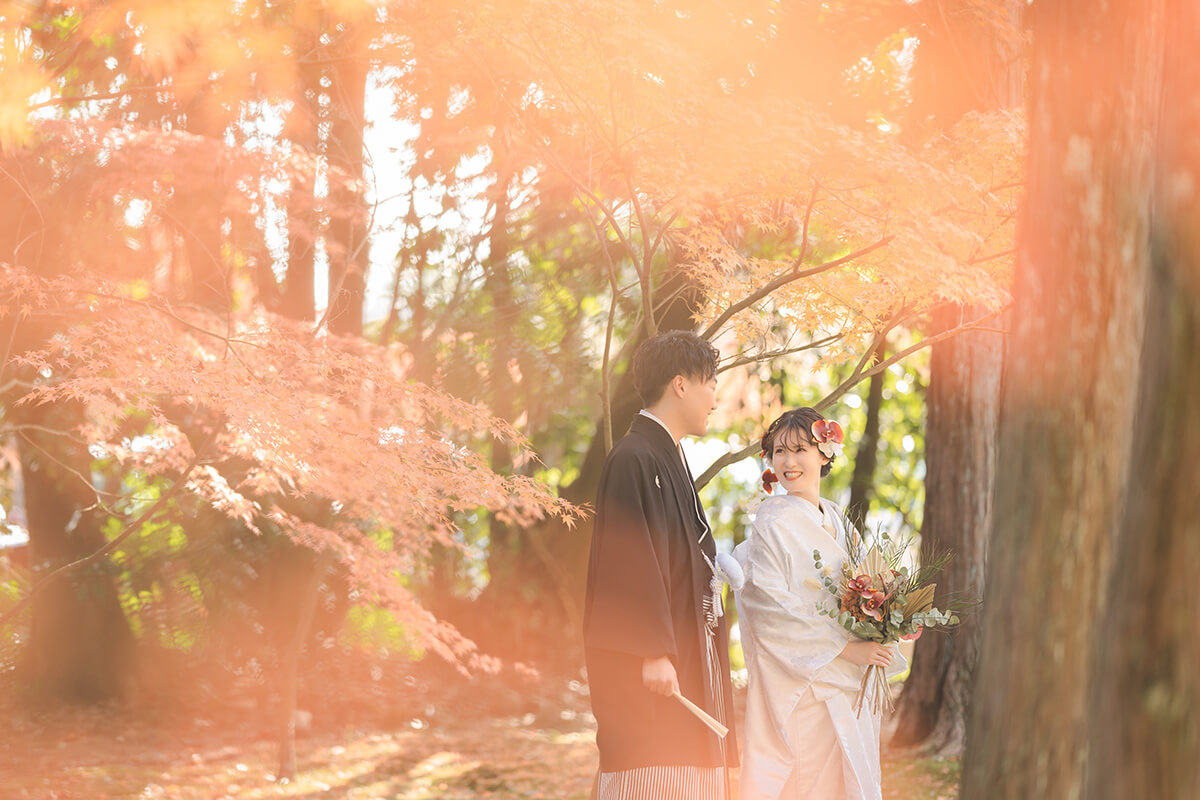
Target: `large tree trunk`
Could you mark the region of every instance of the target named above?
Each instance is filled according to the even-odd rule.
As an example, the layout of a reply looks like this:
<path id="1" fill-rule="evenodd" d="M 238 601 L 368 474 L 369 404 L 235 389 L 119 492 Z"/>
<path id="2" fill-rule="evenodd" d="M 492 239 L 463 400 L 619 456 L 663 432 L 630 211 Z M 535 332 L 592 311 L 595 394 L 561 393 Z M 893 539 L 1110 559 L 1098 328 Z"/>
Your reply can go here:
<path id="1" fill-rule="evenodd" d="M 74 702 L 98 702 L 123 697 L 130 686 L 134 640 L 110 574 L 101 563 L 54 580 L 39 592 L 33 605 L 30 637 L 24 663 L 30 684 L 47 696 Z M 72 433 L 85 421 L 83 408 L 72 401 L 23 408 L 15 415 L 17 424 L 36 426 L 18 434 L 26 515 L 30 538 L 35 581 L 70 562 L 89 556 L 105 544 L 101 512 L 94 508 L 97 498 L 91 483 L 91 455 Z"/>
<path id="2" fill-rule="evenodd" d="M 925 442 L 926 479 L 922 531 L 922 559 L 947 550 L 954 556 L 939 579 L 935 602 L 941 609 L 949 599 L 982 598 L 995 464 L 995 440 L 1004 342 L 994 333 L 971 333 L 940 342 L 931 347 L 931 377 L 926 397 L 928 413 Z M 933 131 L 949 129 L 970 111 L 1014 106 L 1019 102 L 1022 73 L 1017 37 L 1021 7 L 1010 0 L 1007 26 L 980 16 L 969 6 L 937 0 L 925 7 L 926 16 L 914 78 L 914 113 Z M 900 698 L 893 742 L 903 745 L 920 745 L 929 752 L 946 755 L 959 754 L 964 746 L 967 710 L 981 643 L 980 615 L 970 612 L 952 636 L 926 635 L 916 642 L 911 672 Z M 963 318 L 963 307 L 945 306 L 933 311 L 932 332 L 947 330 Z M 980 315 L 983 309 L 967 309 L 966 314 Z"/>
<path id="3" fill-rule="evenodd" d="M 362 19 L 333 21 L 323 33 L 330 37 L 330 45 L 317 51 L 321 56 L 300 73 L 302 102 L 311 103 L 307 119 L 297 121 L 313 129 L 300 128 L 301 141 L 315 148 L 319 143 L 319 99 L 322 71 L 319 64 L 326 61 L 330 103 L 330 130 L 325 149 L 330 165 L 341 170 L 356 183 L 346 188 L 336 179 L 331 190 L 332 213 L 326 241 L 329 254 L 328 327 L 335 334 L 359 337 L 363 336 L 363 307 L 369 250 L 367 244 L 367 217 L 361 184 L 364 166 L 365 90 L 369 67 L 369 36 Z M 283 595 L 295 599 L 294 613 L 284 613 L 275 640 L 279 672 L 278 749 L 280 777 L 293 777 L 296 770 L 295 718 L 301 655 L 310 636 L 320 585 L 330 574 L 335 562 L 327 551 L 316 553 L 287 542 L 276 545 L 276 557 L 282 564 L 274 578 Z M 313 317 L 313 257 L 310 238 L 299 230 L 309 221 L 303 216 L 294 219 L 289 244 L 289 266 L 283 313 L 297 320 Z M 314 512 L 311 504 L 308 510 L 318 517 L 326 512 Z"/>
<path id="4" fill-rule="evenodd" d="M 958 335 L 932 347 L 931 377 L 926 396 L 927 409 L 925 502 L 921 534 L 923 560 L 948 549 L 955 554 L 938 580 L 935 605 L 943 609 L 948 598 L 982 597 L 995 460 L 995 443 L 1003 343 L 996 333 L 981 332 Z M 931 635 L 918 639 L 910 676 L 901 695 L 893 741 L 898 744 L 923 743 L 933 751 L 945 754 L 961 753 L 965 731 L 965 716 L 981 639 L 978 614 L 963 614 L 963 623 L 951 636 Z M 952 329 L 964 315 L 973 319 L 981 312 L 943 305 L 934 315 L 934 331 Z"/>
<path id="5" fill-rule="evenodd" d="M 315 190 L 312 184 L 290 187 L 288 213 L 288 259 L 279 311 L 288 318 L 300 321 L 312 321 L 315 317 L 315 247 L 318 236 L 318 221 L 315 206 Z M 321 120 L 320 105 L 322 71 L 319 59 L 312 57 L 297 67 L 298 77 L 295 100 L 286 135 L 296 144 L 315 156 L 319 151 L 320 142 L 319 129 Z M 316 33 L 302 34 L 297 37 L 299 53 L 317 52 L 319 37 Z"/>
<path id="6" fill-rule="evenodd" d="M 92 458 L 77 431 L 86 420 L 85 409 L 77 402 L 64 400 L 36 405 L 16 405 L 39 376 L 14 359 L 24 353 L 43 348 L 70 316 L 70 306 L 40 311 L 27 317 L 14 313 L 0 316 L 3 398 L 5 422 L 15 428 L 25 514 L 30 541 L 27 554 L 35 581 L 64 565 L 92 554 L 106 542 L 102 529 L 104 519 L 92 481 Z M 134 638 L 120 603 L 111 572 L 98 565 L 60 577 L 40 590 L 29 613 L 30 635 L 20 656 L 22 679 L 45 697 L 80 702 L 100 702 L 122 697 L 130 686 Z M 47 215 L 40 209 L 59 208 L 71 201 L 55 194 L 61 187 L 49 176 L 18 174 L 4 183 L 4 198 L 0 213 L 0 259 L 28 268 L 44 277 L 59 277 L 68 271 L 67 243 L 73 234 L 71 214 Z"/>
<path id="7" fill-rule="evenodd" d="M 1088 684 L 1111 665 L 1096 665 L 1091 656 L 1103 637 L 1113 634 L 1112 620 L 1100 617 L 1125 495 L 1131 476 L 1131 459 L 1145 317 L 1154 123 L 1159 104 L 1161 17 L 1156 5 L 1123 0 L 1105 5 L 1069 0 L 1031 7 L 1035 35 L 1030 87 L 1028 188 L 1019 228 L 1013 325 L 1005 357 L 982 655 L 972 705 L 962 791 L 962 800 L 1084 797 L 1092 705 Z M 1144 699 L 1144 686 L 1127 686 L 1122 689 Z M 1124 597 L 1120 600 L 1140 607 L 1145 597 Z M 1096 724 L 1122 724 L 1119 720 L 1096 720 Z"/>
<path id="8" fill-rule="evenodd" d="M 1114 568 L 1099 618 L 1108 626 L 1095 658 L 1087 797 L 1101 800 L 1139 797 L 1178 800 L 1200 796 L 1200 625 L 1194 588 L 1200 569 L 1200 416 L 1200 231 L 1200 143 L 1195 135 L 1200 122 L 1200 50 L 1200 8 L 1191 0 L 1169 0 L 1158 177 L 1146 333 L 1140 356 L 1142 370 L 1129 483 L 1114 550 Z"/>
<path id="9" fill-rule="evenodd" d="M 1200 305 L 1196 252 L 1189 256 L 1164 244 L 1155 254 L 1147 334 L 1142 353 L 1143 374 L 1137 405 L 1136 434 L 1124 514 L 1120 514 L 1112 572 L 1098 617 L 1107 629 L 1098 644 L 1091 695 L 1088 797 L 1102 800 L 1147 797 L 1182 800 L 1200 795 L 1200 624 L 1196 611 L 1195 582 L 1200 570 L 1200 420 L 1195 403 L 1200 394 Z"/>

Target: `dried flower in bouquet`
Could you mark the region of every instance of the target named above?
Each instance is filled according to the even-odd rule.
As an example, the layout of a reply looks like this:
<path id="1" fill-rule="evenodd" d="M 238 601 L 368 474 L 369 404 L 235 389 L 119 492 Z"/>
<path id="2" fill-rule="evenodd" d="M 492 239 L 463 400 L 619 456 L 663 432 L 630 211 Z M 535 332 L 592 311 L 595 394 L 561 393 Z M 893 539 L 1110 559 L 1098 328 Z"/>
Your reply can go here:
<path id="1" fill-rule="evenodd" d="M 959 624 L 959 618 L 948 610 L 941 610 L 933 606 L 936 584 L 931 581 L 951 557 L 949 553 L 939 554 L 914 571 L 902 564 L 911 543 L 911 539 L 896 539 L 882 531 L 869 544 L 843 514 L 843 522 L 848 533 L 848 556 L 842 566 L 841 575 L 823 574 L 822 582 L 836 603 L 822 608 L 819 612 L 836 620 L 843 628 L 862 639 L 887 645 L 905 639 L 917 639 L 925 628 L 946 629 Z M 874 713 L 895 708 L 883 667 L 867 666 L 854 706 L 858 716 L 868 700 Z M 813 550 L 813 558 L 818 572 L 825 570 L 820 550 Z"/>

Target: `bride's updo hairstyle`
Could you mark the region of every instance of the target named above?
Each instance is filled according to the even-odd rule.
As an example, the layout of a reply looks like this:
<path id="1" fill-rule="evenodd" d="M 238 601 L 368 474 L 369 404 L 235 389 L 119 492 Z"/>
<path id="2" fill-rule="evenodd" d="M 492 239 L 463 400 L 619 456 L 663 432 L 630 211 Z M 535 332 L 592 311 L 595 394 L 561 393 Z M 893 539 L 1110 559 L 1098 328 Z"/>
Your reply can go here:
<path id="1" fill-rule="evenodd" d="M 762 446 L 763 456 L 769 463 L 776 443 L 781 442 L 787 443 L 801 440 L 816 448 L 817 444 L 812 435 L 812 427 L 815 422 L 825 419 L 821 414 L 811 407 L 802 407 L 787 411 L 769 425 L 762 438 Z M 823 465 L 820 472 L 821 477 L 826 477 L 831 470 L 834 458 L 830 458 L 829 462 Z"/>

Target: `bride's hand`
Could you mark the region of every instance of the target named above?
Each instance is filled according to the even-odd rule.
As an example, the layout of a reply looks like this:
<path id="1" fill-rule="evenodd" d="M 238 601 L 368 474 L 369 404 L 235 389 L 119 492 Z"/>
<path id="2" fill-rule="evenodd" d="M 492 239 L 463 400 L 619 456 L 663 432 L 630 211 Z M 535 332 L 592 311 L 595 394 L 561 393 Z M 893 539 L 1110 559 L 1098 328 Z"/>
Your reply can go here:
<path id="1" fill-rule="evenodd" d="M 839 656 L 857 665 L 887 667 L 893 659 L 893 653 L 890 647 L 868 641 L 855 641 L 847 644 Z"/>

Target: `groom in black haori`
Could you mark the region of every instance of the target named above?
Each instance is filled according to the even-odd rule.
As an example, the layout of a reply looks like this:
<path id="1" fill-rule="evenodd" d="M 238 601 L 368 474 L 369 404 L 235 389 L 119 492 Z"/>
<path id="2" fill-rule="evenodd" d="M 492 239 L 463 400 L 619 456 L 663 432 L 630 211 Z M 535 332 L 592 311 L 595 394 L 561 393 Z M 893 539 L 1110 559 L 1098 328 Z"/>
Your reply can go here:
<path id="1" fill-rule="evenodd" d="M 712 800 L 729 798 L 728 768 L 737 765 L 736 738 L 732 730 L 723 738 L 701 720 L 699 710 L 732 729 L 733 717 L 727 630 L 715 565 L 716 545 L 680 444 L 683 435 L 705 435 L 715 403 L 717 350 L 695 334 L 675 330 L 645 341 L 633 358 L 634 384 L 645 406 L 606 459 L 598 490 L 584 614 L 586 661 L 601 764 L 594 793 L 601 800 Z"/>

